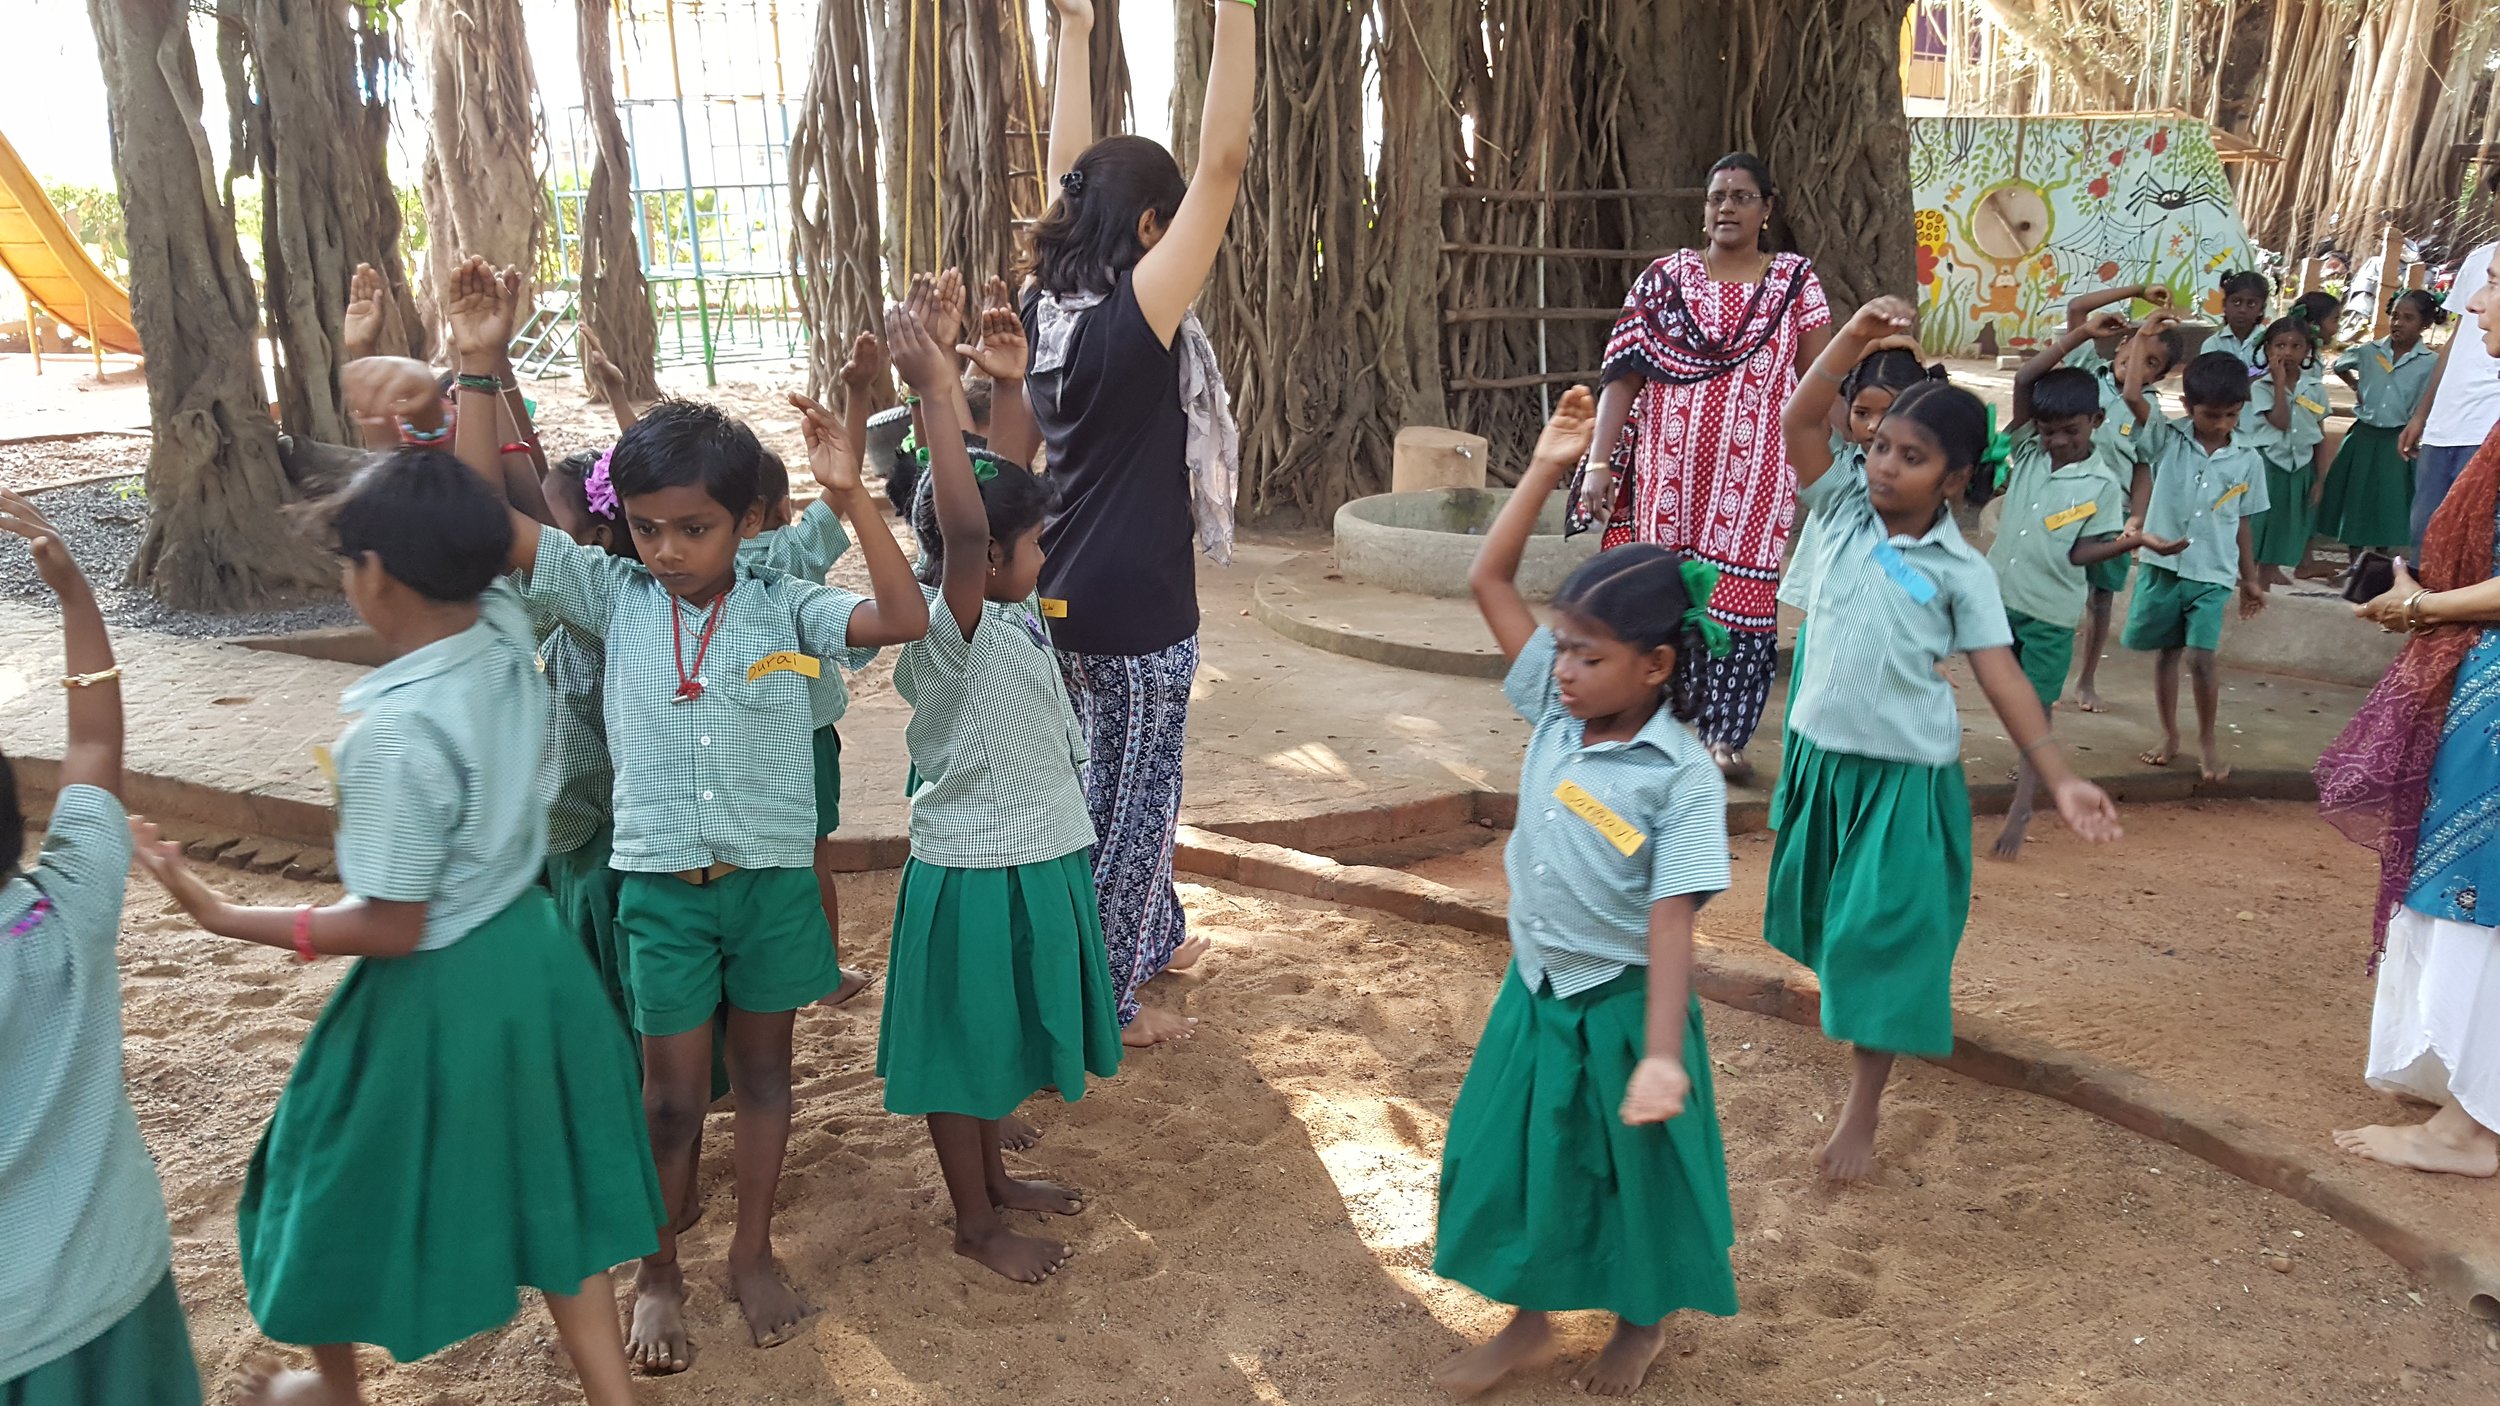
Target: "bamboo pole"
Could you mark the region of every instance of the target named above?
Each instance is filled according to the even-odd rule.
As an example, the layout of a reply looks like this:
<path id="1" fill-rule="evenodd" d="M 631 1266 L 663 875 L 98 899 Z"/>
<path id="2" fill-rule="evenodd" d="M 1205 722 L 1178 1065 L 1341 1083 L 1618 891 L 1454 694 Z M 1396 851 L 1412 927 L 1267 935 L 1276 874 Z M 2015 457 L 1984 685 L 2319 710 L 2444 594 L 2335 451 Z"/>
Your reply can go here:
<path id="1" fill-rule="evenodd" d="M 2205 119 L 2209 127 L 2217 123 L 2222 90 L 2236 18 L 2237 0 L 2226 0 L 2215 46 L 2213 67 L 2208 86 Z"/>

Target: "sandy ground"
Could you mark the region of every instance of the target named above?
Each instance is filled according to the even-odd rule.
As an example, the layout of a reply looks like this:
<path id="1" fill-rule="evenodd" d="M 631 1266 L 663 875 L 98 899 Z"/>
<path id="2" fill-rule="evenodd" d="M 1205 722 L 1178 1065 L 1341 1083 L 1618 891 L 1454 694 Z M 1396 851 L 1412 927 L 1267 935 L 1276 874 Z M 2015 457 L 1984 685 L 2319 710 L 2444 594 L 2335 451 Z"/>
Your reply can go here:
<path id="1" fill-rule="evenodd" d="M 801 1341 L 767 1353 L 748 1348 L 717 1282 L 730 1219 L 722 1118 L 707 1157 L 708 1220 L 688 1239 L 700 1360 L 691 1375 L 642 1387 L 642 1400 L 748 1406 L 794 1400 L 896 1403 L 1427 1402 L 1430 1365 L 1497 1326 L 1501 1311 L 1429 1274 L 1435 1168 L 1445 1118 L 1506 958 L 1501 946 L 1464 934 L 1220 886 L 1183 886 L 1195 922 L 1218 943 L 1203 978 L 1163 995 L 1205 1020 L 1192 1046 L 1144 1056 L 1078 1106 L 1038 1109 L 1050 1136 L 1025 1164 L 1084 1186 L 1094 1200 L 1069 1231 L 1080 1257 L 1045 1287 L 1015 1287 L 951 1255 L 934 1159 L 919 1125 L 883 1114 L 872 1073 L 875 1012 L 807 1012 L 799 1030 L 800 1113 L 781 1201 L 781 1251 L 825 1313 Z M 1805 1159 L 1842 1084 L 1841 1062 L 1815 1035 L 1771 1020 L 1715 1009 L 1709 1014 L 1737 1213 L 1741 1317 L 1681 1320 L 1651 1398 L 1701 1402 L 2488 1402 L 2500 1377 L 2500 1334 L 2435 1302 L 2367 1245 L 2322 1218 L 2076 1111 L 1911 1065 L 1896 1084 L 1885 1143 L 1899 1171 L 1880 1186 L 1834 1195 L 1812 1182 Z M 249 1153 L 307 1026 L 341 969 L 201 937 L 143 884 L 134 888 L 125 956 L 131 1086 L 169 1194 L 180 1283 L 213 1387 L 222 1391 L 264 1345 L 250 1328 L 234 1258 L 232 1213 Z M 558 1402 L 576 1399 L 535 1309 L 507 1329 L 375 1379 L 381 1404 Z M 852 957 L 879 966 L 893 876 L 846 882 Z M 263 902 L 318 901 L 319 889 L 213 871 L 213 882 Z M 1555 1402 L 1574 1398 L 1558 1370 L 1532 1376 L 1498 1399 Z M 1588 1314 L 1569 1322 L 1566 1363 L 1592 1351 L 1605 1325 Z"/>

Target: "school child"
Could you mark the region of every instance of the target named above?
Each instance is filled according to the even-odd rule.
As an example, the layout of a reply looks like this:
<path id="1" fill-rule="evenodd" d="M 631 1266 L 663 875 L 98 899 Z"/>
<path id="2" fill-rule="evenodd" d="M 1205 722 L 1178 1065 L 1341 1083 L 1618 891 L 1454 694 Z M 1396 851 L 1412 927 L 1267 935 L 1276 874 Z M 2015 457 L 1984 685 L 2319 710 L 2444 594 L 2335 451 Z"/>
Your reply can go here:
<path id="1" fill-rule="evenodd" d="M 2308 378 L 2319 368 L 2317 332 L 2305 319 L 2287 316 L 2272 323 L 2264 334 L 2264 375 L 2250 382 L 2250 398 L 2236 429 L 2233 442 L 2256 452 L 2265 464 L 2266 509 L 2250 518 L 2261 591 L 2289 582 L 2284 568 L 2298 567 L 2306 557 L 2322 484 L 2317 481 L 2317 459 L 2323 443 L 2326 402 L 2322 384 L 2312 387 Z"/>
<path id="2" fill-rule="evenodd" d="M 2258 270 L 2246 269 L 2225 273 L 2218 286 L 2222 296 L 2222 325 L 2207 337 L 2202 352 L 2225 352 L 2233 355 L 2249 368 L 2252 378 L 2261 373 L 2268 311 L 2273 290 L 2269 278 Z"/>
<path id="3" fill-rule="evenodd" d="M 991 455 L 975 470 L 946 400 L 933 394 L 952 373 L 944 352 L 921 325 L 921 298 L 888 312 L 894 362 L 921 396 L 934 449 L 920 524 L 933 547 L 918 568 L 932 618 L 926 637 L 903 648 L 895 670 L 896 689 L 915 710 L 905 736 L 912 760 L 911 849 L 897 899 L 876 1065 L 890 1113 L 926 1117 L 956 1217 L 955 1251 L 1013 1280 L 1036 1284 L 1066 1263 L 1064 1244 L 1012 1230 L 1004 1212 L 1080 1213 L 1081 1194 L 1049 1182 L 1009 1179 L 1001 1161 L 1001 1125 L 1027 1097 L 1048 1086 L 1076 1102 L 1088 1077 L 1115 1074 L 1123 1046 L 1091 872 L 1092 825 L 1080 776 L 1085 747 L 1038 609 L 1039 535 L 1051 495 L 1044 479 Z"/>
<path id="4" fill-rule="evenodd" d="M 2183 360 L 2183 342 L 2175 327 L 2165 320 L 2151 338 L 2120 334 L 2115 354 L 2085 368 L 2093 373 L 2105 418 L 2095 437 L 2095 450 L 2102 467 L 2129 496 L 2149 484 L 2147 459 L 2132 417 L 2125 413 L 2122 379 L 2133 366 L 2150 394 Z M 2087 599 L 2082 648 L 2083 662 L 2075 685 L 2081 711 L 2100 712 L 2106 706 L 2097 691 L 2097 672 L 2110 638 L 2115 596 L 2126 588 L 2132 559 L 2124 554 L 2086 567 Z M 2068 358 L 2068 365 L 2080 365 L 2085 359 L 2082 349 Z"/>
<path id="5" fill-rule="evenodd" d="M 1728 1189 L 1702 1014 L 1688 977 L 1696 911 L 1729 883 L 1724 779 L 1688 724 L 1701 710 L 1696 655 L 1727 652 L 1727 631 L 1704 614 L 1717 569 L 1649 544 L 1620 545 L 1580 565 L 1555 594 L 1550 625 L 1541 627 L 1514 584 L 1538 512 L 1589 450 L 1597 408 L 1586 388 L 1571 388 L 1556 407 L 1521 484 L 1489 532 L 1469 577 L 1477 604 L 1509 664 L 1503 693 L 1532 728 L 1521 772 L 1522 813 L 1507 852 L 1513 957 L 1450 1117 L 1440 1180 L 1434 1272 L 1515 1310 L 1499 1335 L 1442 1363 L 1434 1380 L 1453 1397 L 1472 1397 L 1540 1358 L 1551 1343 L 1550 1312 L 1605 1310 L 1617 1319 L 1609 1343 L 1572 1381 L 1594 1395 L 1631 1396 L 1663 1349 L 1665 1317 L 1686 1308 L 1725 1317 L 1737 1311 Z M 1827 363 L 1833 387 L 1858 358 Z"/>
<path id="6" fill-rule="evenodd" d="M 2426 393 L 2438 363 L 2437 354 L 2423 342 L 2423 331 L 2444 321 L 2446 315 L 2434 294 L 2416 288 L 2399 294 L 2390 308 L 2388 337 L 2350 348 L 2335 359 L 2331 368 L 2357 395 L 2355 418 L 2335 456 L 2325 482 L 2317 531 L 2358 553 L 2364 550 L 2401 551 L 2411 538 L 2412 466 L 2399 449 L 2400 434 Z"/>
<path id="7" fill-rule="evenodd" d="M 123 726 L 118 668 L 96 599 L 56 531 L 25 498 L 0 489 L 0 530 L 28 540 L 37 572 L 61 602 L 69 738 L 58 769 L 58 793 L 36 867 L 18 871 L 27 826 L 12 769 L 0 756 L 0 1273 L 15 1290 L 0 1302 L 0 1401 L 13 1406 L 200 1406 L 203 1390 L 171 1271 L 171 1242 L 162 1192 L 125 1089 L 117 943 L 133 839 L 121 805 Z"/>
<path id="8" fill-rule="evenodd" d="M 273 1340 L 311 1345 L 316 1369 L 261 1378 L 245 1401 L 355 1406 L 362 1401 L 353 1345 L 371 1342 L 410 1362 L 510 1320 L 522 1285 L 541 1290 L 590 1403 L 623 1406 L 632 1399 L 608 1270 L 653 1248 L 662 1210 L 638 1107 L 632 1056 L 586 953 L 562 928 L 540 880 L 547 823 L 541 780 L 548 715 L 525 610 L 502 573 L 513 528 L 501 499 L 451 455 L 410 447 L 365 467 L 328 511 L 347 597 L 394 658 L 341 696 L 352 722 L 330 752 L 338 803 L 337 863 L 349 897 L 323 908 L 243 907 L 214 894 L 151 825 L 137 824 L 139 864 L 209 933 L 318 958 L 358 956 L 310 1032 L 249 1169 L 238 1214 L 241 1265 L 253 1318 Z"/>
<path id="9" fill-rule="evenodd" d="M 2182 659 L 2194 685 L 2204 779 L 2218 781 L 2228 776 L 2215 733 L 2220 688 L 2214 654 L 2220 642 L 2225 607 L 2236 589 L 2243 618 L 2253 616 L 2265 606 L 2255 558 L 2252 517 L 2269 509 L 2267 474 L 2263 458 L 2234 439 L 2252 384 L 2227 352 L 2198 356 L 2183 378 L 2182 395 L 2188 414 L 2177 422 L 2160 415 L 2131 379 L 2128 405 L 2154 458 L 2150 489 L 2131 500 L 2130 514 L 2153 538 L 2188 541 L 2186 550 L 2157 561 L 2149 550 L 2138 554 L 2144 573 L 2133 598 L 2123 640 L 2128 649 L 2158 651 L 2156 702 L 2163 730 L 2163 742 L 2140 756 L 2149 766 L 2168 766 L 2181 750 L 2176 708 Z"/>
<path id="10" fill-rule="evenodd" d="M 2167 284 L 2137 283 L 2086 290 L 2067 301 L 2066 331 L 2071 332 L 2087 327 L 2096 314 L 2109 309 L 2123 313 L 2132 301 L 2143 300 L 2157 310 L 2170 307 L 2172 294 Z M 2110 366 L 2127 341 L 2125 332 L 2111 333 L 2105 323 L 2070 354 L 2069 364 L 2096 373 Z"/>
<path id="11" fill-rule="evenodd" d="M 1909 326 L 1915 313 L 1905 300 L 1883 296 L 1861 308 L 1828 345 L 1783 408 L 1782 430 L 1805 497 L 1828 520 L 1815 569 L 1810 655 L 1769 817 L 1776 834 L 1769 876 L 1765 939 L 1819 974 L 1824 1032 L 1855 1047 L 1849 1096 L 1815 1163 L 1824 1178 L 1847 1183 L 1871 1175 L 1882 1092 L 1896 1054 L 1942 1055 L 1952 1048 L 1951 967 L 1967 915 L 1971 888 L 1971 814 L 1960 761 L 1961 730 L 1951 689 L 1937 667 L 1950 653 L 1966 653 L 1983 693 L 2075 832 L 2092 841 L 2116 838 L 2118 820 L 2106 794 L 2068 769 L 2049 737 L 2046 718 L 2015 654 L 2005 604 L 1986 562 L 1963 539 L 1945 503 L 1966 488 L 1990 440 L 1986 407 L 1971 393 L 1943 383 L 1912 388 L 1894 402 L 1864 460 L 1837 473 L 1819 428 L 1840 375 L 1869 341 Z"/>
<path id="12" fill-rule="evenodd" d="M 2100 458 L 2095 443 L 2105 419 L 2094 376 L 2062 362 L 2093 337 L 2125 332 L 2123 317 L 2104 311 L 2033 358 L 2015 377 L 2000 525 L 1986 557 L 2000 588 L 2016 661 L 2051 720 L 2072 660 L 2077 627 L 2085 614 L 2088 568 L 2149 543 L 2126 518 L 2126 491 Z M 2038 774 L 2026 756 L 2020 765 L 2014 797 L 1992 852 L 1998 860 L 2017 857 L 2031 817 Z M 2186 543 L 2162 544 L 2174 553 Z"/>
<path id="13" fill-rule="evenodd" d="M 737 544 L 761 529 L 760 446 L 748 428 L 709 407 L 673 400 L 652 408 L 610 453 L 609 479 L 641 560 L 639 567 L 513 513 L 508 567 L 527 578 L 529 595 L 570 628 L 605 642 L 602 705 L 615 768 L 613 866 L 621 871 L 618 923 L 626 949 L 635 1027 L 643 1036 L 649 1145 L 669 1207 L 682 1207 L 696 1171 L 691 1156 L 706 1107 L 713 1013 L 728 1005 L 728 1068 L 735 1094 L 737 1224 L 728 1255 L 729 1286 L 759 1347 L 787 1342 L 813 1309 L 780 1273 L 771 1248 L 771 1214 L 791 1118 L 791 1042 L 795 1012 L 836 989 L 836 963 L 811 867 L 816 825 L 807 680 L 839 662 L 857 667 L 874 648 L 920 637 L 928 615 L 907 563 L 840 444 L 840 423 L 800 396 L 811 461 L 865 557 L 875 599 L 737 563 Z M 628 1352 L 646 1373 L 680 1372 L 690 1362 L 676 1232 L 663 1225 L 657 1250 L 640 1264 Z M 515 308 L 473 264 L 458 273 L 446 308 L 464 366 L 500 359 Z M 456 443 L 483 480 L 498 486 L 491 446 L 464 418 Z"/>

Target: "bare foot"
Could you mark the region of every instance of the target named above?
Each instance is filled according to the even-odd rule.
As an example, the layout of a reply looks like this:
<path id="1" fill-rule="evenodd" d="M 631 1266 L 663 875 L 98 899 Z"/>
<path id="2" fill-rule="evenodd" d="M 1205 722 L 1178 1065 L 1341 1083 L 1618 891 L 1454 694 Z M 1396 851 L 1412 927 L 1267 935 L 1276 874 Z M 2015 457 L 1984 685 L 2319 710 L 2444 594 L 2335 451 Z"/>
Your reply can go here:
<path id="1" fill-rule="evenodd" d="M 1620 1320 L 1600 1354 L 1571 1378 L 1574 1388 L 1596 1396 L 1628 1397 L 1637 1392 L 1666 1343 L 1664 1321 L 1642 1328 Z"/>
<path id="2" fill-rule="evenodd" d="M 685 1293 L 681 1267 L 673 1261 L 662 1266 L 645 1259 L 638 1267 L 626 1350 L 629 1363 L 643 1375 L 669 1375 L 685 1371 L 691 1364 L 691 1349 L 684 1321 Z"/>
<path id="3" fill-rule="evenodd" d="M 1543 1313 L 1519 1312 L 1492 1340 L 1461 1352 L 1443 1362 L 1433 1373 L 1434 1384 L 1454 1399 L 1465 1400 L 1481 1394 L 1515 1371 L 1537 1366 L 1550 1359 L 1555 1349 L 1549 1318 Z"/>
<path id="4" fill-rule="evenodd" d="M 2107 705 L 2091 683 L 2079 683 L 2077 691 L 2078 705 L 2081 710 L 2088 713 L 2096 713 L 2107 711 Z"/>
<path id="5" fill-rule="evenodd" d="M 2479 1136 L 2443 1137 L 2438 1128 L 2441 1119 L 2436 1117 L 2428 1123 L 2406 1126 L 2378 1125 L 2334 1132 L 2335 1143 L 2345 1151 L 2399 1168 L 2480 1178 L 2493 1177 L 2500 1169 L 2500 1136 L 2465 1122 Z"/>
<path id="6" fill-rule="evenodd" d="M 1740 750 L 1720 745 L 1714 745 L 1709 749 L 1727 784 L 1738 786 L 1751 785 L 1755 775 L 1753 766 Z"/>
<path id="7" fill-rule="evenodd" d="M 1070 1257 L 1067 1247 L 1061 1242 L 1017 1233 L 999 1225 L 982 1234 L 967 1236 L 959 1231 L 955 1239 L 955 1251 L 1012 1280 L 1023 1283 L 1039 1283 L 1061 1269 Z"/>
<path id="8" fill-rule="evenodd" d="M 2148 765 L 2156 767 L 2168 767 L 2176 758 L 2182 746 L 2176 736 L 2168 736 L 2159 746 L 2139 754 L 2139 760 Z"/>
<path id="9" fill-rule="evenodd" d="M 1045 1181 L 1010 1179 L 990 1191 L 991 1204 L 998 1209 L 1068 1216 L 1080 1214 L 1085 1208 L 1084 1196 L 1075 1189 Z"/>
<path id="10" fill-rule="evenodd" d="M 999 1121 L 999 1142 L 1003 1151 L 1024 1151 L 1036 1146 L 1043 1139 L 1044 1133 L 1040 1126 L 1018 1115 L 1011 1114 Z"/>
<path id="11" fill-rule="evenodd" d="M 1152 1007 L 1141 1007 L 1138 1016 L 1121 1032 L 1124 1045 L 1134 1048 L 1143 1048 L 1170 1041 L 1184 1041 L 1194 1038 L 1194 1028 L 1198 1023 L 1196 1019 Z"/>
<path id="12" fill-rule="evenodd" d="M 754 1262 L 741 1267 L 734 1255 L 730 1264 L 728 1290 L 731 1298 L 739 1304 L 757 1348 L 780 1346 L 796 1337 L 800 1326 L 819 1310 L 795 1291 L 769 1254 Z"/>
<path id="13" fill-rule="evenodd" d="M 840 981 L 836 989 L 816 1003 L 819 1008 L 833 1009 L 845 1005 L 866 990 L 873 979 L 867 972 L 847 967 L 839 967 Z"/>
<path id="14" fill-rule="evenodd" d="M 2217 783 L 2227 780 L 2231 771 L 2229 764 L 2222 758 L 2218 742 L 2211 737 L 2200 739 L 2201 758 L 2200 773 L 2204 781 Z"/>
<path id="15" fill-rule="evenodd" d="M 1211 948 L 1211 940 L 1203 936 L 1193 936 L 1185 941 L 1175 952 L 1164 970 L 1172 972 L 1186 971 L 1195 966 Z"/>
<path id="16" fill-rule="evenodd" d="M 1877 1125 L 1871 1117 L 1859 1123 L 1845 1109 L 1831 1136 L 1813 1159 L 1816 1170 L 1827 1182 L 1844 1185 L 1862 1182 L 1874 1175 L 1876 1163 L 1874 1142 Z"/>
<path id="17" fill-rule="evenodd" d="M 241 1393 L 236 1399 L 240 1406 L 338 1406 L 337 1399 L 317 1371 L 281 1370 L 274 1363 L 262 1362 L 248 1368 Z"/>
<path id="18" fill-rule="evenodd" d="M 2029 819 L 2027 815 L 2019 818 L 2009 815 L 1990 851 L 1991 857 L 2000 861 L 2012 861 L 2018 857 L 2026 838 Z"/>

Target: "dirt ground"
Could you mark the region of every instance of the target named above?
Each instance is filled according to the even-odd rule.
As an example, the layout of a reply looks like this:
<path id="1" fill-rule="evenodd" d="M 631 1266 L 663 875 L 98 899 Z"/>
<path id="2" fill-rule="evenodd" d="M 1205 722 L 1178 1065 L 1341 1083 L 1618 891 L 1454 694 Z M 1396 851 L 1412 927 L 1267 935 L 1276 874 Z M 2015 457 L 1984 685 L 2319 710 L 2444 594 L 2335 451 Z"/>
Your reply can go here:
<path id="1" fill-rule="evenodd" d="M 1481 937 L 1222 886 L 1183 886 L 1194 921 L 1217 941 L 1202 978 L 1163 994 L 1205 1021 L 1191 1046 L 1144 1055 L 1079 1105 L 1037 1107 L 1049 1137 L 1023 1164 L 1087 1188 L 1091 1209 L 1064 1229 L 1080 1253 L 1052 1283 L 1019 1288 L 951 1255 L 934 1158 L 920 1125 L 883 1114 L 874 1076 L 875 1011 L 805 1013 L 799 1028 L 800 1113 L 779 1211 L 782 1255 L 826 1312 L 799 1342 L 765 1353 L 748 1347 L 717 1281 L 730 1221 L 724 1117 L 707 1154 L 708 1219 L 688 1240 L 699 1362 L 688 1376 L 642 1387 L 642 1400 L 744 1406 L 791 1400 L 896 1403 L 1430 1402 L 1429 1366 L 1497 1325 L 1501 1311 L 1429 1274 L 1436 1162 L 1445 1119 L 1506 957 Z M 2488 1402 L 2500 1377 L 2500 1334 L 2432 1299 L 2368 1245 L 2323 1218 L 2071 1109 L 1910 1064 L 1896 1083 L 1885 1143 L 1899 1171 L 1881 1185 L 1836 1195 L 1812 1181 L 1806 1157 L 1844 1080 L 1840 1059 L 1812 1032 L 1715 1007 L 1709 1014 L 1738 1228 L 1739 1318 L 1681 1318 L 1649 1398 L 1699 1402 Z M 172 1206 L 179 1280 L 213 1389 L 228 1389 L 262 1344 L 243 1307 L 231 1221 L 245 1164 L 303 1033 L 341 969 L 199 936 L 145 884 L 134 886 L 125 956 L 131 1085 Z M 393 1405 L 575 1401 L 539 1311 L 504 1330 L 375 1379 L 375 1401 Z M 845 882 L 851 956 L 880 966 L 891 874 Z M 212 881 L 263 902 L 317 901 L 318 889 L 212 871 Z M 1575 1400 L 1557 1367 L 1494 1399 Z M 1568 1323 L 1565 1365 L 1594 1350 L 1605 1324 L 1585 1314 Z"/>

